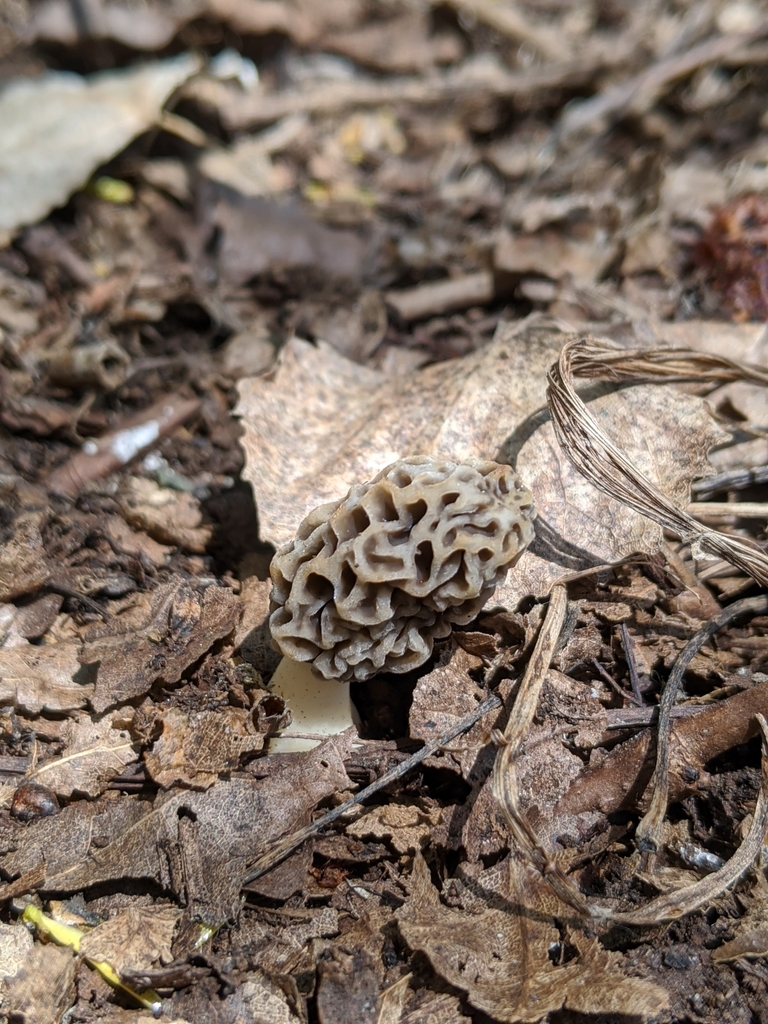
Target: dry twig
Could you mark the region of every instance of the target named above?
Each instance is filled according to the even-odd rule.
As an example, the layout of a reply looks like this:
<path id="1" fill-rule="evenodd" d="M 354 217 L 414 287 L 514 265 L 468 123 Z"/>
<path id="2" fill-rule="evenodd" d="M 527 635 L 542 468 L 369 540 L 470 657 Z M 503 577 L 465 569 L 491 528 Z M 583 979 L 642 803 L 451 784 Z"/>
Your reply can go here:
<path id="1" fill-rule="evenodd" d="M 471 713 L 458 720 L 450 730 L 431 741 L 410 757 L 403 761 L 351 798 L 301 829 L 284 837 L 262 854 L 252 863 L 251 868 L 242 885 L 246 885 L 265 874 L 282 861 L 305 841 L 347 813 L 353 808 L 362 804 L 371 796 L 405 774 L 470 728 L 486 714 L 501 707 L 501 699 L 493 693 Z M 490 667 L 487 677 L 492 677 L 496 668 L 495 664 Z"/>
<path id="2" fill-rule="evenodd" d="M 74 498 L 87 483 L 99 479 L 120 468 L 195 415 L 201 406 L 200 400 L 166 397 L 149 408 L 125 421 L 121 428 L 104 435 L 97 440 L 86 442 L 81 450 L 52 472 L 48 480 L 48 488 L 51 492 Z"/>
<path id="3" fill-rule="evenodd" d="M 385 293 L 385 298 L 403 320 L 409 322 L 444 313 L 451 310 L 462 309 L 475 305 L 483 305 L 492 301 L 495 291 L 493 274 L 485 270 L 476 273 L 434 282 L 423 283 L 411 289 L 393 290 Z"/>
<path id="4" fill-rule="evenodd" d="M 259 93 L 230 96 L 229 92 L 221 114 L 229 129 L 244 129 L 272 123 L 292 114 L 300 113 L 315 114 L 336 112 L 347 107 L 375 107 L 408 103 L 427 105 L 470 99 L 474 102 L 492 98 L 512 99 L 530 96 L 544 90 L 581 87 L 592 78 L 596 70 L 594 65 L 585 66 L 584 62 L 574 61 L 566 64 L 550 63 L 520 72 L 508 72 L 496 69 L 482 75 L 462 74 L 461 70 L 427 76 L 326 83 L 307 89 L 292 90 L 266 95 Z M 195 83 L 191 82 L 186 90 L 194 95 Z"/>
<path id="5" fill-rule="evenodd" d="M 549 31 L 530 22 L 516 5 L 508 3 L 500 4 L 492 0 L 449 0 L 449 5 L 465 16 L 473 17 L 487 25 L 502 35 L 520 43 L 526 43 L 536 49 L 546 59 L 557 61 L 566 59 L 569 55 L 567 45 L 556 31 Z"/>

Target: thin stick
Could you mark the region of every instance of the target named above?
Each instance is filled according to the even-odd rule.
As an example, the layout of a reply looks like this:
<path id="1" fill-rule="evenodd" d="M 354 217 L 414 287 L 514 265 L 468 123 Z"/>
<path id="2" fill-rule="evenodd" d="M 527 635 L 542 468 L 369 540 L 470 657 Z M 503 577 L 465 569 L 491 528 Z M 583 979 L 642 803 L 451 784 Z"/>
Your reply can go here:
<path id="1" fill-rule="evenodd" d="M 424 747 L 386 773 L 353 797 L 303 828 L 282 838 L 254 861 L 248 874 L 243 881 L 244 886 L 260 877 L 277 865 L 305 841 L 344 815 L 352 808 L 361 804 L 371 796 L 408 772 L 471 727 L 489 712 L 498 709 L 503 703 L 498 695 L 492 694 L 470 713 L 459 720 L 443 735 L 426 743 Z"/>
<path id="2" fill-rule="evenodd" d="M 252 94 L 228 95 L 227 104 L 221 108 L 221 115 L 228 129 L 247 129 L 271 123 L 295 113 L 315 114 L 335 113 L 347 107 L 393 106 L 403 103 L 431 105 L 462 100 L 499 97 L 505 99 L 526 98 L 543 90 L 583 87 L 600 68 L 576 60 L 564 64 L 552 62 L 518 71 L 494 71 L 491 75 L 475 76 L 451 72 L 373 80 L 368 79 L 315 84 L 309 88 L 293 89 L 266 95 L 260 91 Z"/>
<path id="3" fill-rule="evenodd" d="M 686 510 L 689 514 L 699 518 L 714 518 L 718 519 L 735 517 L 753 519 L 768 520 L 768 503 L 762 502 L 691 502 Z"/>
<path id="4" fill-rule="evenodd" d="M 86 441 L 82 449 L 51 473 L 47 481 L 48 491 L 73 498 L 90 482 L 100 479 L 122 467 L 190 419 L 199 411 L 201 404 L 199 399 L 187 399 L 176 396 L 166 396 L 150 407 L 124 421 L 119 428 L 103 435 L 99 439 Z"/>
<path id="5" fill-rule="evenodd" d="M 742 469 L 730 470 L 701 480 L 697 480 L 692 483 L 691 490 L 697 497 L 705 499 L 714 494 L 727 490 L 740 490 L 756 485 L 768 483 L 768 467 L 759 467 L 755 469 Z"/>
<path id="6" fill-rule="evenodd" d="M 631 683 L 632 693 L 637 704 L 642 707 L 644 704 L 643 696 L 640 688 L 640 684 L 632 638 L 625 623 L 621 623 L 620 630 L 622 646 L 625 654 Z"/>

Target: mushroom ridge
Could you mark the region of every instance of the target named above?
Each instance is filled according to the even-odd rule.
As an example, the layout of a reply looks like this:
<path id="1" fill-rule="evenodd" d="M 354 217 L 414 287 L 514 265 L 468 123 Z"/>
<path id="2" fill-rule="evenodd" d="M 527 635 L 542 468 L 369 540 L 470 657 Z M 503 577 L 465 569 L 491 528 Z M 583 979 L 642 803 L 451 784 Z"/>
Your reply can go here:
<path id="1" fill-rule="evenodd" d="M 270 569 L 272 580 L 270 627 L 275 647 L 295 661 L 311 661 L 314 673 L 326 679 L 364 681 L 380 671 L 403 673 L 419 666 L 429 658 L 435 639 L 448 635 L 452 626 L 469 623 L 478 613 L 498 583 L 534 538 L 532 497 L 510 466 L 472 459 L 459 463 L 423 456 L 398 459 L 368 483 L 353 486 L 345 498 L 315 508 L 300 524 L 295 539 L 275 553 Z"/>

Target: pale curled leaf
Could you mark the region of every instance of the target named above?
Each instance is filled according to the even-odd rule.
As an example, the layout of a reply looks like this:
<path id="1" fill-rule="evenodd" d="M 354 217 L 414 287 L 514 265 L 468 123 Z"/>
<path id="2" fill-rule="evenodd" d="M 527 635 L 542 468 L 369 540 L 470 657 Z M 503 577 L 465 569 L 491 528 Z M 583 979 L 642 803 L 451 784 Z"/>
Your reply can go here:
<path id="1" fill-rule="evenodd" d="M 181 911 L 174 905 L 157 905 L 145 907 L 131 907 L 124 909 L 86 933 L 81 940 L 80 952 L 91 960 L 107 961 L 120 976 L 125 972 L 146 970 L 158 963 L 168 963 L 172 960 L 171 943 Z"/>
<path id="2" fill-rule="evenodd" d="M 136 761 L 138 757 L 129 733 L 113 726 L 112 716 L 108 715 L 98 720 L 85 713 L 78 713 L 62 725 L 61 737 L 64 742 L 64 749 L 59 756 L 32 769 L 25 776 L 26 780 L 46 786 L 60 796 L 71 796 L 74 791 L 93 797 L 103 792 L 112 778 L 121 773 L 125 766 Z"/>
<path id="3" fill-rule="evenodd" d="M 10 704 L 20 710 L 35 713 L 45 710 L 59 712 L 83 707 L 93 693 L 94 687 L 90 681 L 91 673 L 83 669 L 79 661 L 81 645 L 70 640 L 54 644 L 38 646 L 28 643 L 0 651 L 0 704 Z"/>
<path id="4" fill-rule="evenodd" d="M 188 53 L 161 62 L 97 74 L 88 79 L 71 73 L 51 72 L 37 78 L 21 78 L 9 84 L 0 96 L 0 121 L 3 125 L 4 144 L 0 156 L 0 235 L 40 220 L 53 208 L 63 204 L 75 190 L 83 185 L 95 169 L 125 147 L 133 138 L 153 125 L 170 93 L 199 68 L 199 59 Z"/>
<path id="5" fill-rule="evenodd" d="M 558 449 L 546 411 L 546 372 L 571 336 L 539 317 L 521 323 L 501 325 L 490 345 L 464 357 L 393 378 L 350 362 L 322 342 L 316 347 L 295 338 L 285 346 L 272 376 L 241 380 L 237 412 L 244 420 L 245 475 L 254 488 L 263 538 L 279 546 L 292 538 L 300 521 L 315 506 L 344 496 L 352 484 L 366 482 L 399 457 L 422 454 L 458 460 L 480 458 L 512 463 L 534 496 L 538 513 L 536 541 L 496 591 L 497 602 L 512 605 L 528 593 L 545 593 L 555 578 L 586 566 L 614 561 L 635 551 L 654 551 L 662 531 L 589 485 Z M 707 471 L 706 452 L 718 435 L 700 398 L 641 385 L 589 403 L 598 420 L 624 429 L 628 451 L 664 489 L 687 501 L 689 481 Z"/>

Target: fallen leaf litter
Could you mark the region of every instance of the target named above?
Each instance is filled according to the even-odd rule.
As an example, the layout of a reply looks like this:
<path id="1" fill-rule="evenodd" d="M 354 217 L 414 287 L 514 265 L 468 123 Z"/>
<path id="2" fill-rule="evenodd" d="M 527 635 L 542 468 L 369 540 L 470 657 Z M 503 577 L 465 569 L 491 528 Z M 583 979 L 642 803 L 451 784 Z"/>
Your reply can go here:
<path id="1" fill-rule="evenodd" d="M 614 5 L 611 11 L 458 1 L 417 10 L 395 3 L 373 17 L 362 3 L 188 4 L 126 10 L 112 3 L 87 6 L 78 22 L 63 0 L 30 11 L 25 46 L 14 48 L 23 8 L 0 23 L 1 110 L 16 110 L 13 163 L 0 163 L 0 192 L 10 194 L 0 259 L 0 851 L 0 1001 L 15 1020 L 122 1019 L 333 1021 L 573 1021 L 586 1014 L 744 1024 L 764 1014 L 766 759 L 760 752 L 766 705 L 765 570 L 766 357 L 764 270 L 765 143 L 760 90 L 766 28 L 756 3 Z M 368 677 L 350 686 L 361 723 L 337 736 L 307 735 L 315 748 L 288 756 L 273 737 L 302 731 L 298 705 L 268 686 L 282 672 L 269 638 L 269 559 L 317 504 L 336 503 L 399 459 L 497 463 L 518 475 L 537 503 L 537 534 L 502 580 L 502 557 L 445 637 L 428 636 L 405 674 L 333 655 L 324 674 Z M 199 52 L 131 67 L 132 56 L 193 40 Z M 245 53 L 224 49 L 209 32 L 237 32 Z M 57 107 L 39 97 L 70 97 L 50 133 L 40 127 Z M 269 32 L 279 55 L 251 61 Z M 23 921 L 63 946 L 34 942 Z M 321 632 L 325 594 L 309 618 Z"/>

